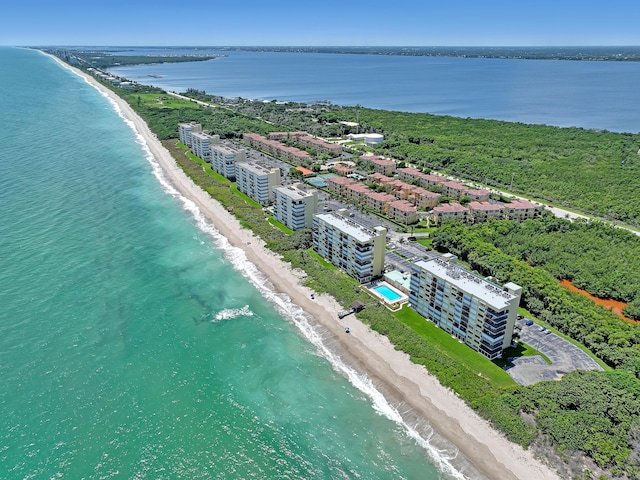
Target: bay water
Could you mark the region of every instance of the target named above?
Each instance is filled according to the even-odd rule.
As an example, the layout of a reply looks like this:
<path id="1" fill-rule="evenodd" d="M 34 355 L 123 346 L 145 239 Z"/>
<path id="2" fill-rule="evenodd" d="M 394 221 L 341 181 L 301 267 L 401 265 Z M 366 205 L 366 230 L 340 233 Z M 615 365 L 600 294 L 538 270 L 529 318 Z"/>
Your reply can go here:
<path id="1" fill-rule="evenodd" d="M 192 87 L 211 94 L 252 99 L 309 102 L 327 100 L 340 105 L 360 105 L 370 108 L 500 120 L 527 123 L 636 133 L 640 132 L 640 62 L 618 61 L 586 61 L 445 57 L 221 50 L 213 48 L 133 48 L 117 54 L 221 54 L 226 56 L 207 61 L 118 67 L 109 70 L 113 73 L 144 84 L 154 85 L 170 91 L 183 92 Z"/>
<path id="2" fill-rule="evenodd" d="M 141 140 L 108 100 L 81 78 L 38 51 L 0 47 L 0 291 L 0 478 L 167 478 L 318 478 L 409 479 L 464 478 L 449 462 L 455 452 L 440 452 L 403 422 L 366 379 L 352 372 L 325 348 L 303 312 L 285 297 L 276 293 L 251 263 L 206 221 L 194 206 L 172 189 Z"/>

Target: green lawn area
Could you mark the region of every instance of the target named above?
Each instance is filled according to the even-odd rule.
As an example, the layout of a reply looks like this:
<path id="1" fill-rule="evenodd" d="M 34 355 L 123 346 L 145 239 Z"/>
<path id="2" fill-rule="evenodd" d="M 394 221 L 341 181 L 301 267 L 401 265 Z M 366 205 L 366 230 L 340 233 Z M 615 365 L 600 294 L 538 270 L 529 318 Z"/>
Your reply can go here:
<path id="1" fill-rule="evenodd" d="M 433 346 L 438 349 L 441 357 L 449 356 L 457 363 L 465 367 L 469 371 L 481 376 L 487 380 L 497 389 L 514 386 L 515 382 L 501 367 L 456 339 L 405 305 L 402 310 L 394 314 L 398 320 L 408 326 L 417 334 L 428 339 Z"/>
<path id="2" fill-rule="evenodd" d="M 196 103 L 189 101 L 177 98 L 167 94 L 162 94 L 153 92 L 155 93 L 132 93 L 127 100 L 133 105 L 138 105 L 138 99 L 140 99 L 140 104 L 152 108 L 168 108 L 172 109 L 181 108 L 190 108 L 198 110 L 202 107 Z"/>
<path id="3" fill-rule="evenodd" d="M 289 235 L 293 234 L 293 230 L 289 229 L 288 227 L 274 219 L 272 216 L 270 219 L 269 217 L 269 223 L 271 224 L 282 231 L 286 234 Z"/>

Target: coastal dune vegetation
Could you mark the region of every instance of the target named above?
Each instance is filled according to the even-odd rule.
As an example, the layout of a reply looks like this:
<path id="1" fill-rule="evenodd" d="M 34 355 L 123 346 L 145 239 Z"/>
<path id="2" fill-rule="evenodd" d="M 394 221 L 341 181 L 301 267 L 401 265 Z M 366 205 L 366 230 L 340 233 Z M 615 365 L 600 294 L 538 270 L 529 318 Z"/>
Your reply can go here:
<path id="1" fill-rule="evenodd" d="M 637 253 L 639 238 L 603 223 L 575 223 L 546 216 L 520 224 L 504 221 L 475 226 L 445 223 L 434 232 L 433 247 L 452 252 L 482 274 L 494 276 L 499 282 L 512 281 L 523 286 L 523 306 L 536 317 L 588 347 L 607 367 L 602 372 L 573 372 L 558 380 L 525 387 L 517 385 L 500 366 L 465 347 L 408 309 L 395 314 L 383 308 L 367 308 L 357 316 L 426 368 L 515 443 L 535 449 L 551 461 L 564 478 L 593 478 L 610 475 L 640 479 L 640 329 L 583 297 L 559 286 L 558 279 L 569 278 L 583 288 L 628 301 L 634 310 L 638 295 L 637 267 L 634 262 L 615 261 L 612 255 L 602 255 L 601 264 L 594 259 L 612 243 L 627 258 Z M 427 169 L 435 169 L 563 205 L 638 226 L 640 208 L 633 200 L 640 182 L 637 152 L 639 139 L 637 135 L 436 116 L 372 110 L 356 107 L 284 105 L 252 102 L 204 107 L 189 101 L 178 101 L 160 89 L 138 86 L 131 90 L 113 89 L 139 112 L 186 173 L 293 267 L 306 272 L 305 282 L 316 291 L 330 293 L 345 307 L 355 300 L 368 300 L 355 281 L 335 269 L 329 268 L 310 250 L 310 231 L 302 230 L 288 234 L 266 222 L 264 212 L 233 188 L 232 184 L 176 144 L 177 127 L 180 122 L 195 121 L 224 138 L 240 138 L 244 132 L 267 133 L 271 131 L 304 129 L 322 136 L 345 134 L 353 128 L 337 122 L 359 120 L 359 129 L 384 133 L 386 140 L 376 151 Z M 608 278 L 590 274 L 607 264 L 612 271 Z M 203 92 L 189 91 L 190 97 L 213 100 Z M 625 278 L 626 285 L 620 285 L 615 278 Z M 561 256 L 572 245 L 569 258 Z M 577 252 L 578 245 L 590 245 Z"/>

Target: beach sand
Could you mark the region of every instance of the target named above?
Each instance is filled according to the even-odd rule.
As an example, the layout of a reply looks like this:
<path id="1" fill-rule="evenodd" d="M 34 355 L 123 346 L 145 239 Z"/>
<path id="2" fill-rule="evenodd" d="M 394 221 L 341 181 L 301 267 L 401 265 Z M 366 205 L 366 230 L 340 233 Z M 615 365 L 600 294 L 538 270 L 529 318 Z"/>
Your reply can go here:
<path id="1" fill-rule="evenodd" d="M 173 158 L 144 122 L 125 101 L 88 75 L 52 57 L 62 65 L 80 75 L 115 102 L 125 118 L 133 123 L 137 132 L 142 136 L 155 159 L 164 171 L 164 175 L 181 194 L 195 202 L 200 210 L 231 244 L 242 249 L 248 258 L 271 282 L 277 291 L 287 294 L 292 302 L 303 308 L 316 322 L 329 349 L 337 353 L 345 363 L 367 376 L 377 388 L 408 422 L 423 432 L 432 429 L 436 432 L 430 442 L 442 449 L 453 445 L 461 453 L 450 462 L 468 478 L 545 480 L 559 478 L 553 471 L 535 458 L 532 453 L 507 440 L 469 407 L 450 390 L 445 388 L 423 367 L 412 363 L 405 353 L 395 350 L 386 337 L 375 332 L 352 315 L 341 321 L 336 314 L 343 309 L 328 295 L 315 295 L 315 299 L 311 299 L 311 291 L 300 284 L 300 278 L 253 234 L 240 226 L 238 221 L 217 202 L 190 180 L 176 164 Z M 345 333 L 345 326 L 350 327 L 350 334 Z"/>

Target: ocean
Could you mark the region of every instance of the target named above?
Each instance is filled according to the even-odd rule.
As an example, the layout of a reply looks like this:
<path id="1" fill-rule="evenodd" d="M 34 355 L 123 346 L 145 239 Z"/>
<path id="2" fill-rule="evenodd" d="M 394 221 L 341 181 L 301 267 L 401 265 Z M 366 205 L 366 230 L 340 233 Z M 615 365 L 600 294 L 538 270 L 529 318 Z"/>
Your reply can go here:
<path id="1" fill-rule="evenodd" d="M 0 475 L 3 479 L 76 478 L 194 479 L 199 478 L 314 478 L 411 479 L 464 478 L 449 462 L 456 452 L 437 451 L 426 437 L 404 424 L 368 381 L 347 368 L 325 348 L 302 310 L 274 291 L 253 265 L 206 221 L 194 205 L 173 190 L 140 139 L 108 100 L 81 78 L 37 51 L 0 47 L 0 207 Z"/>
<path id="2" fill-rule="evenodd" d="M 202 62 L 173 63 L 112 68 L 113 73 L 141 83 L 154 85 L 170 91 L 183 92 L 192 87 L 211 94 L 252 99 L 310 102 L 326 99 L 338 105 L 360 105 L 371 108 L 475 118 L 484 118 L 516 122 L 636 133 L 640 132 L 640 62 L 541 60 L 348 54 L 285 52 L 259 52 L 207 49 L 154 49 L 132 48 L 117 54 L 217 53 L 228 56 Z"/>

